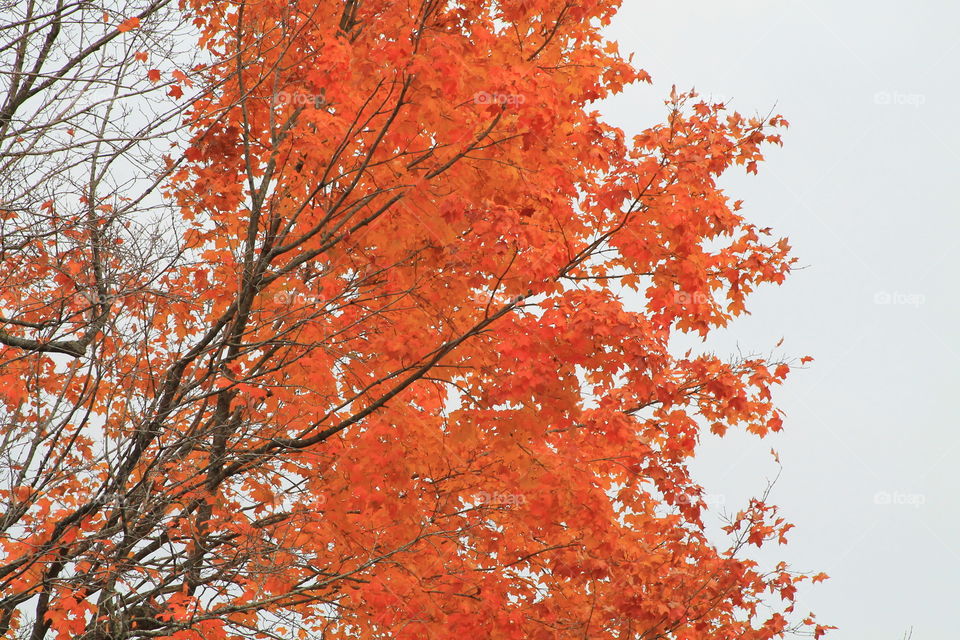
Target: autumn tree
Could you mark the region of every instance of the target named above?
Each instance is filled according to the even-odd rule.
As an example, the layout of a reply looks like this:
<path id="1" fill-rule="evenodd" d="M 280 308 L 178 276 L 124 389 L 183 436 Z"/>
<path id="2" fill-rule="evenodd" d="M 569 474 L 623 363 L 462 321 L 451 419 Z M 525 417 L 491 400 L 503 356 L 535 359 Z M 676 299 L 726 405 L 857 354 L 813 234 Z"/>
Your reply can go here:
<path id="1" fill-rule="evenodd" d="M 4 3 L 0 121 L 0 345 L 0 498 L 0 629 L 8 637 L 107 640 L 155 637 L 196 638 L 776 638 L 791 630 L 824 631 L 792 608 L 800 575 L 783 563 L 764 568 L 748 556 L 748 546 L 782 542 L 789 527 L 762 495 L 731 516 L 725 545 L 705 533 L 703 491 L 687 469 L 702 432 L 743 428 L 761 437 L 782 427 L 770 393 L 789 371 L 787 362 L 673 353 L 671 336 L 709 333 L 745 311 L 745 299 L 758 285 L 781 282 L 792 266 L 788 243 L 755 226 L 716 184 L 721 173 L 738 166 L 755 173 L 764 145 L 779 142 L 780 117 L 748 117 L 677 91 L 666 100 L 665 120 L 632 139 L 600 118 L 595 103 L 646 76 L 601 35 L 618 7 L 613 1 L 246 0 L 104 5 L 29 0 Z"/>

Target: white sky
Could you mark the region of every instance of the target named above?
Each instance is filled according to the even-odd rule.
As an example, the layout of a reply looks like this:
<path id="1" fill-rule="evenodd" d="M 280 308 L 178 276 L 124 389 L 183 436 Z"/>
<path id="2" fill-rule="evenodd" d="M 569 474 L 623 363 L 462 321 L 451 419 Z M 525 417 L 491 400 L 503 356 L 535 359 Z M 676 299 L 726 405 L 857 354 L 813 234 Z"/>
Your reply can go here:
<path id="1" fill-rule="evenodd" d="M 956 600 L 960 597 L 959 420 L 949 389 L 958 385 L 960 294 L 960 219 L 956 191 L 960 169 L 960 129 L 954 124 L 960 99 L 960 3 L 804 0 L 654 1 L 628 0 L 609 33 L 653 76 L 654 85 L 631 89 L 601 107 L 608 119 L 632 134 L 662 119 L 670 85 L 732 99 L 734 109 L 765 114 L 773 106 L 790 121 L 783 149 L 771 148 L 758 175 L 728 179 L 729 193 L 745 200 L 748 218 L 789 237 L 804 269 L 793 274 L 784 286 L 765 288 L 755 295 L 746 316 L 711 343 L 721 355 L 736 350 L 768 352 L 782 336 L 786 353 L 817 358 L 805 370 L 795 371 L 776 396 L 787 415 L 785 432 L 762 441 L 752 437 L 709 438 L 694 466 L 708 491 L 733 509 L 760 492 L 777 471 L 768 451 L 777 448 L 784 469 L 771 497 L 795 527 L 788 546 L 763 556 L 787 558 L 798 569 L 828 572 L 832 580 L 801 590 L 798 611 L 814 610 L 820 621 L 841 627 L 828 636 L 834 640 L 900 639 L 912 626 L 914 640 L 957 639 Z"/>

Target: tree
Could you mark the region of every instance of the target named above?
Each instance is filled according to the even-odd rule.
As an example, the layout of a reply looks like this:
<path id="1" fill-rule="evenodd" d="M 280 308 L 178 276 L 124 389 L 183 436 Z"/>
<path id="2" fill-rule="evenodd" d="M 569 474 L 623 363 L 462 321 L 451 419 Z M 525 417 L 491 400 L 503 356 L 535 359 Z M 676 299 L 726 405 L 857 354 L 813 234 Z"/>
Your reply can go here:
<path id="1" fill-rule="evenodd" d="M 738 164 L 755 173 L 763 144 L 778 143 L 782 117 L 751 118 L 674 91 L 665 121 L 629 141 L 590 106 L 627 84 L 649 79 L 600 35 L 618 3 L 600 0 L 507 2 L 201 0 L 95 9 L 88 3 L 40 5 L 6 5 L 4 74 L 9 83 L 0 118 L 4 170 L 0 350 L 4 513 L 0 519 L 0 628 L 12 638 L 179 638 L 774 638 L 791 629 L 825 630 L 811 618 L 788 622 L 799 575 L 782 563 L 767 571 L 744 554 L 747 546 L 783 540 L 789 526 L 762 495 L 730 519 L 730 544 L 718 546 L 704 532 L 702 490 L 687 470 L 701 432 L 743 428 L 762 437 L 783 424 L 770 392 L 790 371 L 786 362 L 672 353 L 668 342 L 678 332 L 708 333 L 744 311 L 745 297 L 760 284 L 781 282 L 792 265 L 788 244 L 748 221 L 717 185 L 718 175 Z"/>

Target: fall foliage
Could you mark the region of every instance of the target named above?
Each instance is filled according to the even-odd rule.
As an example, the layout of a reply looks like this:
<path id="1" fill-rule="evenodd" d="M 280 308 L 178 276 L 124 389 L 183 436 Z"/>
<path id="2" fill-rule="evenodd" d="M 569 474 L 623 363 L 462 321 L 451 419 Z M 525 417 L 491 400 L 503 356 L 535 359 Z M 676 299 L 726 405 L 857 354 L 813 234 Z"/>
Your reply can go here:
<path id="1" fill-rule="evenodd" d="M 790 527 L 763 495 L 730 517 L 728 544 L 718 545 L 704 532 L 702 491 L 687 469 L 701 433 L 744 429 L 761 437 L 783 426 L 770 392 L 789 372 L 788 363 L 673 353 L 669 340 L 680 331 L 706 335 L 745 311 L 745 298 L 759 285 L 782 282 L 792 263 L 787 242 L 750 223 L 716 183 L 722 172 L 739 167 L 754 172 L 784 119 L 748 117 L 677 91 L 666 100 L 665 120 L 632 139 L 600 118 L 596 102 L 648 77 L 601 35 L 618 8 L 615 1 L 258 0 L 122 3 L 107 7 L 29 1 L 4 7 L 4 76 L 11 79 L 0 110 L 0 345 L 0 499 L 0 627 L 5 637 L 107 640 L 126 638 L 588 638 L 767 639 L 798 628 L 821 636 L 824 628 L 792 606 L 800 575 L 783 563 L 762 569 L 747 548 L 782 541 Z"/>

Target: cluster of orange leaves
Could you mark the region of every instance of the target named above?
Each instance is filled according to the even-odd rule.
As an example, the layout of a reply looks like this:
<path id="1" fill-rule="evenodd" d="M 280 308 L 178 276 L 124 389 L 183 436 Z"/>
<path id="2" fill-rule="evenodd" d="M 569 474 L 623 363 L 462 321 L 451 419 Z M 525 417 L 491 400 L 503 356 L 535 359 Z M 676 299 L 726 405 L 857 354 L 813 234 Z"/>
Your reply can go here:
<path id="1" fill-rule="evenodd" d="M 181 374 L 211 398 L 230 391 L 232 408 L 248 427 L 232 436 L 231 451 L 272 457 L 210 490 L 196 472 L 213 464 L 209 447 L 198 447 L 174 465 L 135 468 L 128 483 L 183 493 L 164 524 L 172 538 L 188 542 L 203 534 L 176 509 L 196 498 L 212 507 L 203 531 L 229 533 L 241 546 L 274 542 L 272 556 L 227 577 L 218 594 L 176 591 L 158 603 L 169 619 L 187 623 L 170 637 L 214 640 L 254 636 L 257 625 L 283 638 L 323 629 L 327 638 L 647 638 L 767 640 L 785 633 L 800 576 L 781 564 L 766 572 L 742 553 L 746 545 L 782 541 L 790 525 L 760 500 L 733 517 L 728 548 L 706 538 L 701 492 L 686 466 L 703 432 L 743 428 L 761 437 L 783 426 L 770 391 L 788 375 L 788 364 L 673 354 L 668 345 L 675 332 L 708 333 L 745 311 L 745 299 L 758 285 L 782 282 L 792 263 L 787 242 L 750 223 L 717 185 L 718 176 L 736 165 L 754 173 L 783 118 L 748 118 L 685 93 L 670 96 L 666 121 L 631 139 L 602 120 L 593 103 L 647 77 L 600 35 L 618 4 L 609 0 L 466 0 L 455 3 L 407 0 L 182 2 L 216 64 L 172 80 L 216 83 L 217 89 L 191 105 L 192 141 L 166 189 L 180 209 L 189 261 L 172 267 L 153 288 L 177 294 L 157 299 L 139 294 L 121 302 L 126 318 L 148 328 L 149 341 L 120 337 L 103 342 L 105 363 L 95 406 L 104 426 L 97 436 L 81 421 L 59 464 L 84 471 L 42 488 L 17 487 L 7 501 L 35 501 L 18 534 L 0 540 L 6 558 L 15 558 L 52 536 L 56 513 L 83 503 L 84 484 L 103 480 L 102 443 L 124 437 L 158 377 L 230 309 L 244 283 L 244 265 L 280 236 L 290 247 L 271 257 L 269 284 L 254 298 L 243 337 L 247 345 L 283 345 L 269 354 L 279 366 L 262 367 L 267 348 L 251 348 L 209 377 L 198 363 Z M 31 375 L 33 393 L 78 393 L 67 369 L 44 357 L 29 362 L 4 349 L 2 376 Z M 48 617 L 59 638 L 77 637 L 97 610 L 85 593 L 55 592 Z M 25 282 L 56 273 L 67 290 L 81 277 L 75 264 L 13 264 Z M 100 530 L 107 515 L 94 512 L 58 539 L 63 550 Z M 189 432 L 204 409 L 191 404 L 164 425 L 171 439 Z M 43 412 L 9 384 L 0 393 L 10 411 Z M 4 586 L 7 591 L 36 589 L 44 562 Z M 330 569 L 331 582 L 300 594 L 310 566 Z M 77 573 L 94 566 L 85 551 L 74 558 Z M 798 624 L 821 636 L 824 628 L 808 617 Z M 122 32 L 140 27 L 133 17 L 119 25 Z M 483 503 L 477 495 L 518 498 Z M 286 451 L 271 445 L 301 439 Z M 418 364 L 443 352 L 425 371 Z M 250 193 L 260 179 L 270 188 Z"/>

